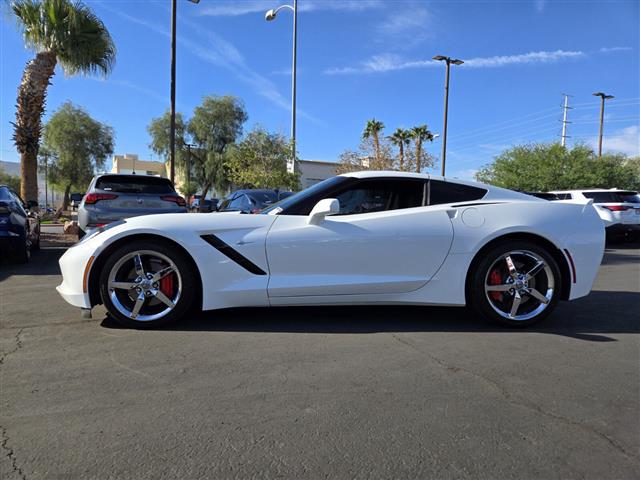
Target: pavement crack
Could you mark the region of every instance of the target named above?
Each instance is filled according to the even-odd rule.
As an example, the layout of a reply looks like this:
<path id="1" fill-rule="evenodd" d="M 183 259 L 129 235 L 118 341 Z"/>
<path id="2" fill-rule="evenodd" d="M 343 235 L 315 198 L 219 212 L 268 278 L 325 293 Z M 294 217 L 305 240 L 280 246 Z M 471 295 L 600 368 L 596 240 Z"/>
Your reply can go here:
<path id="1" fill-rule="evenodd" d="M 525 400 L 512 394 L 504 387 L 492 379 L 483 375 L 465 368 L 452 365 L 430 353 L 419 348 L 411 342 L 401 337 L 397 333 L 392 333 L 393 338 L 414 351 L 427 357 L 444 369 L 449 372 L 454 373 L 462 372 L 472 376 L 496 390 L 505 400 L 514 405 L 519 406 L 574 427 L 596 436 L 600 438 L 625 457 L 637 464 L 640 464 L 640 460 L 636 455 L 629 451 L 623 446 L 604 433 L 601 432 L 595 428 L 573 419 L 551 412 L 536 404 Z"/>
<path id="2" fill-rule="evenodd" d="M 8 351 L 0 356 L 0 365 L 3 365 L 6 358 L 13 354 L 22 348 L 23 345 L 21 336 L 24 329 L 20 328 L 16 334 L 14 338 L 15 342 L 14 348 Z"/>
<path id="3" fill-rule="evenodd" d="M 6 456 L 9 460 L 11 464 L 12 469 L 18 476 L 21 480 L 26 480 L 26 476 L 23 471 L 18 465 L 17 459 L 14 450 L 8 445 L 9 439 L 6 428 L 4 426 L 0 426 L 1 441 L 0 446 L 6 453 Z"/>

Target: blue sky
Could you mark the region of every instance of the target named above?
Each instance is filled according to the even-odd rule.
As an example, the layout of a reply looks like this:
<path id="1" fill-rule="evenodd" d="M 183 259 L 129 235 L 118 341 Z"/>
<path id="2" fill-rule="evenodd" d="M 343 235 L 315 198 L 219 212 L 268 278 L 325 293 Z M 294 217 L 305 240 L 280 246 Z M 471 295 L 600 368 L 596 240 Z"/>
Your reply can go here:
<path id="1" fill-rule="evenodd" d="M 384 121 L 388 135 L 396 128 L 426 123 L 434 133 L 441 132 L 444 66 L 430 60 L 437 53 L 464 59 L 467 64 L 452 68 L 449 114 L 448 174 L 466 178 L 503 149 L 515 143 L 558 140 L 560 132 L 562 93 L 571 94 L 569 141 L 594 142 L 597 135 L 599 100 L 590 94 L 598 90 L 617 96 L 606 105 L 605 149 L 640 154 L 640 1 L 538 1 L 299 0 L 298 149 L 302 159 L 335 160 L 344 149 L 357 147 L 366 120 L 372 117 Z M 245 130 L 256 124 L 287 135 L 290 128 L 291 14 L 284 10 L 273 23 L 264 21 L 264 11 L 280 4 L 275 0 L 201 0 L 199 5 L 179 0 L 177 86 L 178 110 L 189 116 L 204 94 L 231 94 L 242 98 L 250 117 Z M 67 78 L 58 70 L 49 90 L 46 116 L 67 99 L 86 108 L 92 116 L 113 126 L 117 132 L 116 153 L 138 153 L 144 159 L 152 158 L 146 126 L 169 107 L 169 0 L 88 0 L 89 4 L 106 24 L 119 48 L 115 70 L 106 80 L 81 77 Z M 26 49 L 7 11 L 0 21 L 0 159 L 18 161 L 11 137 L 16 91 L 24 65 L 34 54 Z M 438 156 L 441 145 L 438 139 L 428 149 Z"/>

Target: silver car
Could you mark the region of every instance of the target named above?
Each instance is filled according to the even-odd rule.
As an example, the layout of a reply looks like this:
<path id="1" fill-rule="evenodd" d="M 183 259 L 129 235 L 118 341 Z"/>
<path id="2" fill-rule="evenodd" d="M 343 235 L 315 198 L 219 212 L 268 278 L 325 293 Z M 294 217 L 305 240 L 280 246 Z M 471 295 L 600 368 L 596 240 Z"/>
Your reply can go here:
<path id="1" fill-rule="evenodd" d="M 176 192 L 170 180 L 154 176 L 127 174 L 104 174 L 94 177 L 78 208 L 78 225 L 80 229 L 80 237 L 91 230 L 122 219 L 137 216 L 162 213 L 187 213 L 186 201 Z"/>

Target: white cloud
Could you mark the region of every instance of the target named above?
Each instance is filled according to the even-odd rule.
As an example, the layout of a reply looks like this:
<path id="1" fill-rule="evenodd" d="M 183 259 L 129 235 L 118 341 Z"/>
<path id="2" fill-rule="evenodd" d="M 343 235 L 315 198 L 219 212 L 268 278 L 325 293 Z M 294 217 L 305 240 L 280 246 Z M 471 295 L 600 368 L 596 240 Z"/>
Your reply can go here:
<path id="1" fill-rule="evenodd" d="M 603 47 L 598 50 L 601 53 L 608 53 L 624 51 L 628 51 L 632 50 L 632 48 L 627 46 L 616 46 L 612 47 Z"/>
<path id="2" fill-rule="evenodd" d="M 534 4 L 535 4 L 535 8 L 538 13 L 543 13 L 546 7 L 547 2 L 545 1 L 547 0 L 536 0 Z"/>
<path id="3" fill-rule="evenodd" d="M 279 2 L 271 0 L 257 0 L 235 1 L 219 1 L 215 3 L 198 8 L 198 13 L 202 15 L 226 17 L 231 16 L 240 16 L 248 14 L 263 13 L 279 5 Z M 380 8 L 384 5 L 382 0 L 306 0 L 298 5 L 298 12 L 305 12 L 319 10 L 360 11 L 376 8 Z"/>
<path id="4" fill-rule="evenodd" d="M 603 151 L 608 151 L 625 154 L 631 156 L 636 156 L 640 155 L 640 128 L 638 125 L 634 125 L 612 132 L 614 133 L 608 134 L 605 129 L 603 140 Z M 593 137 L 589 140 L 589 144 L 596 148 L 598 144 L 598 137 Z"/>
<path id="5" fill-rule="evenodd" d="M 503 56 L 479 57 L 467 59 L 461 68 L 494 68 L 512 65 L 554 63 L 559 61 L 584 57 L 585 53 L 581 51 L 571 51 L 557 50 L 555 51 L 542 51 L 523 54 Z M 326 68 L 324 73 L 330 75 L 365 73 L 378 73 L 416 68 L 426 68 L 440 66 L 441 62 L 433 60 L 404 60 L 401 56 L 390 54 L 381 54 L 372 57 L 356 66 Z"/>
<path id="6" fill-rule="evenodd" d="M 414 8 L 410 11 L 404 9 L 401 11 L 397 11 L 387 16 L 385 20 L 378 28 L 381 33 L 391 35 L 405 34 L 408 32 L 418 28 L 424 28 L 430 20 L 430 16 L 427 10 L 422 8 Z"/>

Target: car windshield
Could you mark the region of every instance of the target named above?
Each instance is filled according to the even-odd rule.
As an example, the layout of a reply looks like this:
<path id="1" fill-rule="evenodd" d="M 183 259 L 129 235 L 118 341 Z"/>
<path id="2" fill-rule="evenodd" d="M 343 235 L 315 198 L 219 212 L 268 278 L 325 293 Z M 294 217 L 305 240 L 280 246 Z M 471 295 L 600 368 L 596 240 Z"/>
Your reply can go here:
<path id="1" fill-rule="evenodd" d="M 583 192 L 584 196 L 587 198 L 593 199 L 594 203 L 640 203 L 640 196 L 637 192 L 629 191 L 603 191 L 599 192 Z"/>
<path id="2" fill-rule="evenodd" d="M 170 180 L 158 177 L 126 175 L 127 176 L 115 175 L 101 177 L 97 180 L 95 188 L 103 190 L 124 193 L 153 194 L 170 194 L 175 192 Z"/>
<path id="3" fill-rule="evenodd" d="M 348 177 L 336 176 L 320 182 L 306 189 L 289 196 L 261 211 L 260 214 L 266 214 L 277 215 L 282 211 L 317 194 L 319 192 L 326 189 L 330 189 L 339 184 L 348 181 Z"/>

